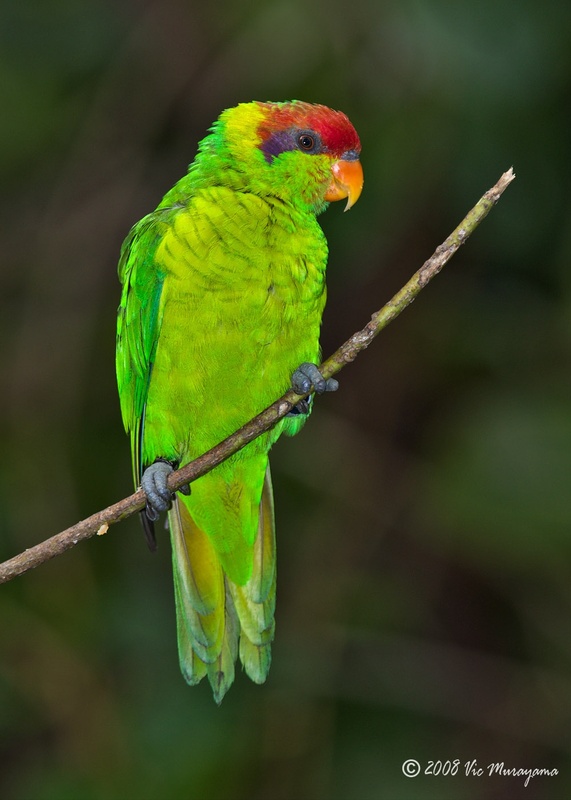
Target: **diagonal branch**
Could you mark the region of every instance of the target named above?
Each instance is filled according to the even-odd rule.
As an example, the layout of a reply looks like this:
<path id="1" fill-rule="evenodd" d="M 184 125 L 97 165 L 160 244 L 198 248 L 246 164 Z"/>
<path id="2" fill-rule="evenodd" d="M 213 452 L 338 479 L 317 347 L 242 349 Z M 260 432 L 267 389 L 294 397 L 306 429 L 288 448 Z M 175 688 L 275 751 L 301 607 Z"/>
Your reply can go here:
<path id="1" fill-rule="evenodd" d="M 504 173 L 494 187 L 487 191 L 457 227 L 413 276 L 389 302 L 373 315 L 364 328 L 353 335 L 318 368 L 326 379 L 332 377 L 371 343 L 374 338 L 410 304 L 427 284 L 443 267 L 487 215 L 515 177 L 512 169 Z M 106 533 L 110 525 L 127 518 L 145 507 L 145 495 L 140 489 L 131 495 L 14 557 L 0 565 L 0 583 L 6 582 L 66 551 L 82 540 Z M 270 429 L 307 395 L 299 395 L 290 390 L 236 432 L 209 451 L 170 475 L 169 486 L 173 491 L 205 474 L 264 432 Z"/>

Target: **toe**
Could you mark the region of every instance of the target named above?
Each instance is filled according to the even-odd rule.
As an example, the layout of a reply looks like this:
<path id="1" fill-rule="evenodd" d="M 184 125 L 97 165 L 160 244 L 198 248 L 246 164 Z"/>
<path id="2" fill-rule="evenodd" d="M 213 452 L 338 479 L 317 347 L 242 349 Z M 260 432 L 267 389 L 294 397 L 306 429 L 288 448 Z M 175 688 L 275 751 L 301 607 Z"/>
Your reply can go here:
<path id="1" fill-rule="evenodd" d="M 159 511 L 148 501 L 145 508 L 145 512 L 147 519 L 151 522 L 155 522 L 159 517 Z"/>
<path id="2" fill-rule="evenodd" d="M 298 394 L 305 394 L 309 392 L 312 386 L 317 394 L 323 394 L 326 392 L 337 391 L 339 384 L 335 379 L 331 378 L 326 380 L 321 373 L 316 365 L 307 362 L 300 365 L 295 371 L 292 376 L 292 387 Z"/>
<path id="3" fill-rule="evenodd" d="M 308 362 L 304 362 L 294 372 L 292 376 L 292 387 L 298 394 L 305 394 L 310 391 L 312 385 L 318 394 L 323 394 L 326 390 L 326 382 L 316 365 Z"/>
<path id="4" fill-rule="evenodd" d="M 170 508 L 172 503 L 172 494 L 168 486 L 168 477 L 173 470 L 172 464 L 162 461 L 157 461 L 146 469 L 143 474 L 141 481 L 141 486 L 147 498 L 147 516 L 151 518 L 149 514 L 149 506 L 157 514 Z"/>
<path id="5" fill-rule="evenodd" d="M 303 400 L 296 404 L 286 416 L 291 417 L 302 415 L 306 416 L 309 414 L 311 406 L 311 397 Z"/>

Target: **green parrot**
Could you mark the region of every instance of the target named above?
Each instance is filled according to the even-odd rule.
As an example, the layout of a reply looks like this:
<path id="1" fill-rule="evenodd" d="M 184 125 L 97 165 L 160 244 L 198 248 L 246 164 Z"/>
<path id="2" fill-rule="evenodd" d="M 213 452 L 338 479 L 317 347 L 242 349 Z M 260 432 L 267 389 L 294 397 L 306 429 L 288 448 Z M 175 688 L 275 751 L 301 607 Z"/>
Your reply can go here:
<path id="1" fill-rule="evenodd" d="M 247 675 L 256 683 L 264 683 L 270 666 L 276 591 L 276 552 L 272 487 L 268 461 L 269 449 L 282 433 L 293 435 L 303 426 L 310 404 L 302 403 L 272 429 L 174 496 L 167 488 L 168 475 L 223 440 L 293 386 L 297 393 L 335 391 L 338 382 L 324 380 L 315 365 L 320 362 L 319 334 L 325 299 L 326 239 L 315 217 L 332 201 L 347 198 L 347 209 L 357 201 L 363 185 L 359 137 L 346 115 L 323 106 L 294 101 L 244 103 L 224 111 L 199 145 L 198 153 L 185 176 L 166 194 L 158 208 L 133 226 L 122 247 L 119 268 L 122 292 L 118 318 L 116 367 L 123 422 L 131 442 L 134 481 L 147 495 L 147 509 L 141 514 L 149 543 L 154 548 L 153 521 L 167 509 L 172 548 L 179 658 L 184 679 L 192 686 L 207 676 L 218 704 L 232 683 L 238 655 Z"/>

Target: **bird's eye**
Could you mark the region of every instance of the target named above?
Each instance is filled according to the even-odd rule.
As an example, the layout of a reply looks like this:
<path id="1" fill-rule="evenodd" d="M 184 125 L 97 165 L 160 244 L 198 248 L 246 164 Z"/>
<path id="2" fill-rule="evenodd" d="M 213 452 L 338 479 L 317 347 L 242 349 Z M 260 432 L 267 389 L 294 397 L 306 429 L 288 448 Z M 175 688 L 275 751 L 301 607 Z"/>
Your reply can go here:
<path id="1" fill-rule="evenodd" d="M 298 140 L 298 144 L 301 150 L 310 151 L 314 149 L 316 144 L 315 137 L 307 133 L 299 134 Z"/>

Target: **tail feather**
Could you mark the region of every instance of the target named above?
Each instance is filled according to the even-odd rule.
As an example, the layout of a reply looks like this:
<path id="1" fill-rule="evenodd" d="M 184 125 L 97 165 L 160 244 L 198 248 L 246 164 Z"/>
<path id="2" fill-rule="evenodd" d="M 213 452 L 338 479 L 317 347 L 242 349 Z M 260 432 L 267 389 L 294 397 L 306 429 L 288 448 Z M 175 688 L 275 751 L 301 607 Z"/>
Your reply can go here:
<path id="1" fill-rule="evenodd" d="M 239 587 L 228 580 L 228 585 L 241 626 L 242 635 L 246 635 L 252 643 L 259 645 L 271 643 L 273 636 L 273 630 L 275 603 L 275 596 L 270 597 L 266 602 L 259 604 L 254 603 L 249 600 L 244 587 Z"/>
<path id="2" fill-rule="evenodd" d="M 185 506 L 176 499 L 169 516 L 173 554 L 173 567 L 177 613 L 177 626 L 179 633 L 179 652 L 181 648 L 181 630 L 185 629 L 183 644 L 189 643 L 191 648 L 205 664 L 214 662 L 220 652 L 224 636 L 224 615 L 221 611 L 224 605 L 224 580 L 221 567 L 216 561 L 214 549 L 202 531 L 195 526 Z"/>
<path id="3" fill-rule="evenodd" d="M 227 592 L 224 611 L 225 623 L 225 629 L 224 640 L 219 654 L 215 662 L 206 666 L 208 677 L 216 703 L 220 704 L 224 696 L 234 681 L 235 673 L 235 664 L 238 654 L 238 639 L 240 626 L 231 598 Z"/>
<path id="4" fill-rule="evenodd" d="M 197 685 L 207 673 L 207 665 L 193 650 L 187 627 L 181 614 L 177 614 L 177 633 L 179 653 L 179 660 L 182 674 L 186 681 L 190 685 Z M 178 607 L 178 596 L 177 598 L 177 609 Z"/>
<path id="5" fill-rule="evenodd" d="M 253 603 L 264 603 L 272 593 L 275 601 L 276 569 L 276 551 L 273 492 L 270 469 L 268 464 L 266 471 L 259 514 L 258 533 L 254 546 L 253 570 L 251 579 L 244 585 L 244 590 L 249 600 Z"/>
<path id="6" fill-rule="evenodd" d="M 187 566 L 184 572 L 184 579 L 185 587 L 194 608 L 200 615 L 208 615 L 220 607 L 224 594 L 224 585 L 222 572 L 215 548 L 209 539 L 195 523 L 183 502 L 174 502 L 172 515 L 176 516 L 176 526 L 182 534 L 176 537 L 176 544 L 177 554 Z"/>
<path id="7" fill-rule="evenodd" d="M 273 640 L 274 626 L 276 575 L 275 536 L 273 506 L 273 497 L 270 472 L 268 466 L 266 474 L 260 506 L 258 532 L 254 545 L 253 556 L 253 569 L 251 579 L 242 587 L 227 579 L 227 583 L 242 627 L 242 639 L 245 634 L 253 645 L 267 645 Z"/>
<path id="8" fill-rule="evenodd" d="M 261 684 L 265 682 L 271 663 L 271 648 L 270 644 L 260 645 L 255 645 L 246 637 L 243 634 L 240 639 L 240 648 L 239 646 L 240 659 L 249 678 L 257 684 Z"/>
<path id="9" fill-rule="evenodd" d="M 275 535 L 271 479 L 268 466 L 260 504 L 258 530 L 252 549 L 253 568 L 251 578 L 241 587 L 225 574 L 213 542 L 193 520 L 184 498 L 176 497 L 169 515 L 172 544 L 179 655 L 181 670 L 188 683 L 194 685 L 207 675 L 217 704 L 221 701 L 234 679 L 236 660 L 239 656 L 247 675 L 256 683 L 263 683 L 267 677 L 271 660 L 271 645 L 274 635 L 274 620 L 276 585 Z"/>

